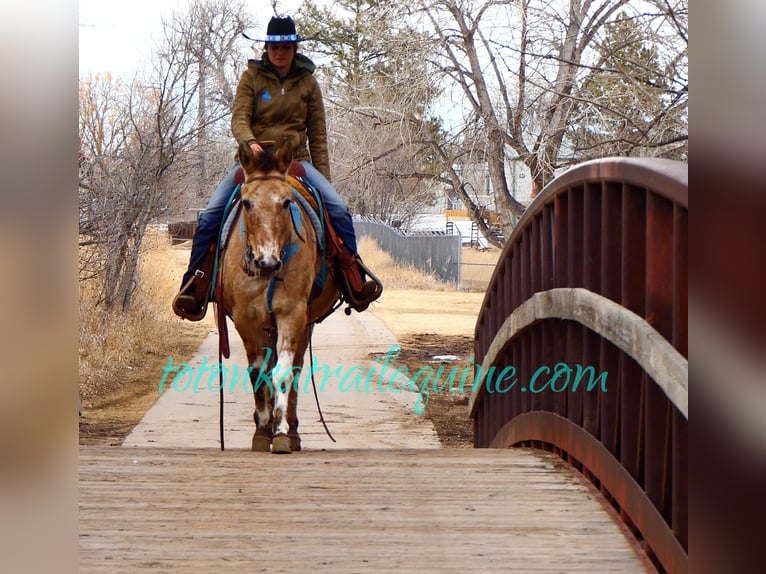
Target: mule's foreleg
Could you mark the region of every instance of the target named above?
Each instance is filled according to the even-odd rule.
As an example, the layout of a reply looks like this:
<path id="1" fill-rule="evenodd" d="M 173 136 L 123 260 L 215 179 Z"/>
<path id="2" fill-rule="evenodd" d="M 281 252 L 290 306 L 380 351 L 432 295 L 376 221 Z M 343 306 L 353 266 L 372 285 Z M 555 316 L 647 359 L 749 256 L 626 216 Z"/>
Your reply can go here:
<path id="1" fill-rule="evenodd" d="M 251 341 L 243 337 L 250 366 L 250 380 L 254 394 L 255 409 L 253 416 L 256 428 L 252 441 L 252 451 L 269 452 L 273 434 L 272 427 L 273 419 L 272 406 L 273 392 L 271 379 L 268 375 L 271 351 L 268 347 L 268 340 Z"/>
<path id="2" fill-rule="evenodd" d="M 297 415 L 297 404 L 298 392 L 295 384 L 293 384 L 289 392 L 288 399 L 288 403 L 286 416 L 288 425 L 288 436 L 290 440 L 290 445 L 291 451 L 301 451 L 301 442 L 298 430 L 299 422 Z"/>
<path id="3" fill-rule="evenodd" d="M 271 411 L 272 393 L 269 387 L 256 379 L 258 375 L 251 371 L 251 380 L 254 389 L 255 409 L 253 416 L 256 428 L 252 441 L 252 451 L 266 452 L 270 451 L 271 443 L 273 435 L 272 427 L 273 419 L 273 415 Z"/>
<path id="4" fill-rule="evenodd" d="M 275 437 L 284 437 L 288 440 L 279 439 L 272 442 L 272 452 L 287 452 L 300 449 L 300 442 L 297 431 L 298 422 L 297 417 L 297 388 L 303 363 L 303 358 L 307 344 L 307 335 L 305 305 L 302 313 L 299 304 L 288 317 L 284 317 L 279 321 L 278 338 L 277 344 L 278 358 L 272 380 L 275 396 L 274 408 L 273 412 Z"/>

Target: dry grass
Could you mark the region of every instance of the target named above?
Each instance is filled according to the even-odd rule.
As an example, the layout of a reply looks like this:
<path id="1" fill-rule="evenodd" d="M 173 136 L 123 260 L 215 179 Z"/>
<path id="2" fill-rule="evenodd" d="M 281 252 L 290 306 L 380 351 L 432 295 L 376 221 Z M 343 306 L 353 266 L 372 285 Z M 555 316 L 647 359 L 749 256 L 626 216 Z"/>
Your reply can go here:
<path id="1" fill-rule="evenodd" d="M 464 247 L 461 254 L 461 291 L 485 292 L 495 268 L 497 262 L 502 251 L 494 246 L 482 252 L 476 249 Z"/>
<path id="2" fill-rule="evenodd" d="M 95 286 L 87 282 L 80 287 L 79 386 L 83 410 L 80 429 L 91 429 L 94 434 L 109 433 L 111 429 L 93 430 L 99 421 L 113 419 L 113 409 L 118 409 L 125 414 L 127 426 L 135 424 L 156 399 L 156 385 L 169 356 L 188 358 L 195 352 L 205 335 L 214 328 L 210 313 L 206 319 L 199 323 L 183 322 L 173 314 L 170 304 L 180 283 L 181 275 L 188 259 L 188 250 L 171 247 L 169 238 L 154 234 L 147 234 L 141 258 L 138 285 L 132 308 L 128 312 L 108 311 L 96 303 Z"/>
<path id="3" fill-rule="evenodd" d="M 398 339 L 409 335 L 426 333 L 442 335 L 463 335 L 473 337 L 474 327 L 485 293 L 470 293 L 451 291 L 432 291 L 410 289 L 404 290 L 387 290 L 384 282 L 384 290 L 380 299 L 372 305 L 371 309 L 375 315 L 382 319 L 389 329 Z"/>
<path id="4" fill-rule="evenodd" d="M 423 273 L 411 265 L 407 266 L 395 262 L 391 256 L 380 248 L 375 240 L 365 236 L 360 238 L 358 245 L 359 252 L 366 264 L 382 282 L 387 289 L 417 289 L 441 291 L 454 290 L 454 286 L 441 281 L 437 277 Z"/>
<path id="5" fill-rule="evenodd" d="M 383 296 L 371 306 L 372 312 L 381 319 L 398 339 L 416 334 L 429 333 L 448 336 L 462 335 L 472 337 L 477 315 L 484 297 L 484 289 L 468 291 L 456 291 L 454 285 L 441 282 L 434 277 L 423 274 L 414 268 L 397 265 L 386 252 L 382 251 L 374 240 L 365 237 L 360 240 L 360 252 L 366 263 L 384 284 Z M 487 286 L 500 252 L 496 249 L 484 252 L 464 247 L 462 255 L 463 262 L 483 264 L 475 266 L 465 266 L 463 274 L 469 273 L 473 282 Z"/>

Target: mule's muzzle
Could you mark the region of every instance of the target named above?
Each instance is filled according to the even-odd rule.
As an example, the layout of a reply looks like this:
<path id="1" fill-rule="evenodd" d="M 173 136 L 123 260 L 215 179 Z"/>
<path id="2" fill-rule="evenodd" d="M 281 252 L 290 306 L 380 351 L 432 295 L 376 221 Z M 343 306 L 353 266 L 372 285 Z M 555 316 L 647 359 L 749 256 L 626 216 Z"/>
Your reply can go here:
<path id="1" fill-rule="evenodd" d="M 282 266 L 282 261 L 274 258 L 263 258 L 255 260 L 255 265 L 258 270 L 260 277 L 267 278 L 281 270 Z"/>
<path id="2" fill-rule="evenodd" d="M 243 254 L 242 268 L 247 275 L 253 277 L 268 278 L 282 269 L 282 260 L 270 256 L 256 257 L 251 247 L 248 245 Z"/>

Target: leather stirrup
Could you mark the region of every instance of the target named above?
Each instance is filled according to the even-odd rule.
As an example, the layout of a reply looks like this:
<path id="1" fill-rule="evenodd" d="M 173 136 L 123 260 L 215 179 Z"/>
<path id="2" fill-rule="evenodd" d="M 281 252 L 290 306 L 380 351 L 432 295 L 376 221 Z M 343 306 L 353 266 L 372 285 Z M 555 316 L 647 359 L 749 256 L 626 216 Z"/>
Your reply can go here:
<path id="1" fill-rule="evenodd" d="M 345 266 L 341 263 L 339 257 L 339 272 L 337 275 L 339 287 L 345 300 L 349 306 L 345 311 L 347 315 L 350 314 L 350 307 L 359 312 L 366 310 L 372 302 L 376 300 L 382 295 L 383 287 L 382 283 L 362 261 L 358 255 L 353 257 L 354 259 L 352 264 Z M 366 282 L 362 282 L 362 270 L 369 278 Z"/>
<path id="2" fill-rule="evenodd" d="M 213 243 L 210 248 L 203 261 L 200 269 L 196 270 L 194 274 L 182 287 L 178 294 L 173 301 L 172 308 L 177 315 L 185 319 L 192 321 L 199 321 L 205 317 L 211 293 L 210 287 L 212 282 L 213 269 L 215 261 L 216 244 Z M 194 306 L 200 310 L 195 312 L 187 309 L 183 302 L 182 298 L 194 300 Z"/>

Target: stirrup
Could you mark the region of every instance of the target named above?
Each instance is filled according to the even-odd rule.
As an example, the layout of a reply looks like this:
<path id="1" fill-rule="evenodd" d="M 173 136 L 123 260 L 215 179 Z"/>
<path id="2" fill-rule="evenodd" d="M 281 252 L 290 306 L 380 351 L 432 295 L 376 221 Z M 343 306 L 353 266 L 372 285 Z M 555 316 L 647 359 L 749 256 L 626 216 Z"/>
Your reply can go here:
<path id="1" fill-rule="evenodd" d="M 203 279 L 204 273 L 198 269 L 193 276 L 184 284 L 179 292 L 173 300 L 172 307 L 175 314 L 184 319 L 192 321 L 200 321 L 205 317 L 207 310 L 209 299 L 206 288 L 200 289 L 205 292 L 201 300 L 197 292 L 198 283 Z M 194 295 L 187 293 L 193 289 Z"/>
<path id="2" fill-rule="evenodd" d="M 366 310 L 372 302 L 376 300 L 382 295 L 383 289 L 383 284 L 362 261 L 357 255 L 356 260 L 357 265 L 362 269 L 369 278 L 362 286 L 362 292 L 355 292 L 352 288 L 348 279 L 344 273 L 340 272 L 340 285 L 344 298 L 348 305 L 344 311 L 346 315 L 350 315 L 352 308 L 358 312 L 362 312 Z"/>

